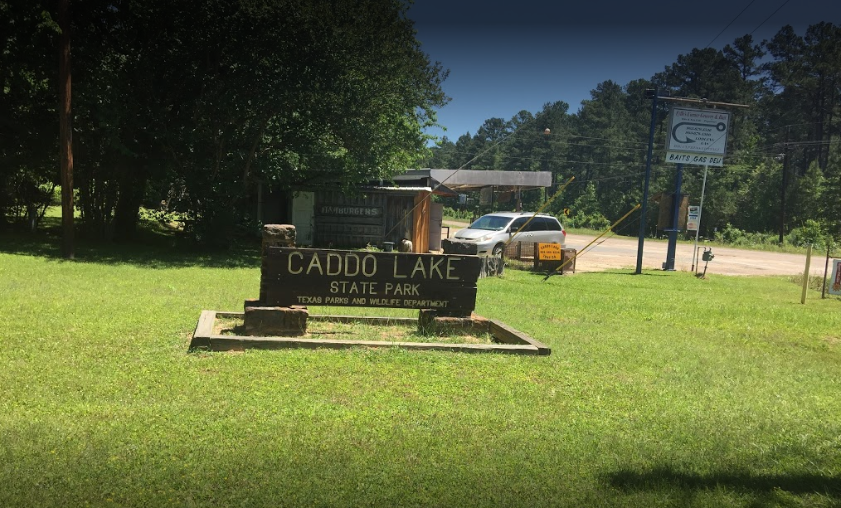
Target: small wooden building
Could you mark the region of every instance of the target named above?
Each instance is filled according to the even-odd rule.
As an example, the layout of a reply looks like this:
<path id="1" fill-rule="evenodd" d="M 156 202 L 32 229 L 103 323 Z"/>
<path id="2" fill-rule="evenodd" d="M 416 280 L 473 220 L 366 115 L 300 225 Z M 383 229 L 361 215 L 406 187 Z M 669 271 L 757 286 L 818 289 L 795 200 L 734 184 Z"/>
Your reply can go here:
<path id="1" fill-rule="evenodd" d="M 432 195 L 454 196 L 458 193 L 477 192 L 487 188 L 519 194 L 519 191 L 552 186 L 551 172 L 523 172 L 511 171 L 416 169 L 395 176 L 390 184 L 360 186 L 352 192 L 325 185 L 298 188 L 283 198 L 274 195 L 262 196 L 258 205 L 262 221 L 288 222 L 296 226 L 298 245 L 343 248 L 361 248 L 369 245 L 381 248 L 388 242 L 396 246 L 405 238 L 413 243 L 413 252 L 420 253 L 440 250 L 443 213 L 443 205 L 432 200 Z M 279 210 L 274 204 L 285 203 Z"/>
<path id="2" fill-rule="evenodd" d="M 301 190 L 292 192 L 290 220 L 296 227 L 298 244 L 321 247 L 358 248 L 370 245 L 382 248 L 387 241 L 396 246 L 405 238 L 413 243 L 413 251 L 422 253 L 440 248 L 442 208 L 431 200 L 432 189 L 428 187 L 361 187 L 358 192 L 350 193 L 335 189 Z M 436 228 L 431 227 L 433 208 L 438 208 Z M 432 230 L 436 231 L 438 243 L 429 244 Z"/>

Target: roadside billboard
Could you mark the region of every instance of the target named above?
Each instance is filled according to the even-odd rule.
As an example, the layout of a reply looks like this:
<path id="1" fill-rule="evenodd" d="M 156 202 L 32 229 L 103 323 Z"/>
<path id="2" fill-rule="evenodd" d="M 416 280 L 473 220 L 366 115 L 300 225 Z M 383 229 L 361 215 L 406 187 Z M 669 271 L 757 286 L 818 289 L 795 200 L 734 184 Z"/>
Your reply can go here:
<path id="1" fill-rule="evenodd" d="M 666 162 L 714 166 L 723 167 L 723 159 L 726 153 L 726 145 L 730 119 L 730 112 L 713 109 L 697 109 L 674 107 L 671 111 L 669 119 L 668 138 L 666 146 Z"/>

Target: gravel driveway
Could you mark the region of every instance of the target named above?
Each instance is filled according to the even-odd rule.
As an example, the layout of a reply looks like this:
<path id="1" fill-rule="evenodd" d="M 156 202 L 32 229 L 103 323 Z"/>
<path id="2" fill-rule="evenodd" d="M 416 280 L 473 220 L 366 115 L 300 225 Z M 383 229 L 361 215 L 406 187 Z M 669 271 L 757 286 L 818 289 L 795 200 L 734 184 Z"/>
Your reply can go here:
<path id="1" fill-rule="evenodd" d="M 707 274 L 744 275 L 793 275 L 803 273 L 806 261 L 805 249 L 803 254 L 776 253 L 720 247 L 712 247 L 714 258 L 708 265 Z M 638 240 L 614 236 L 608 238 L 605 236 L 580 255 L 576 264 L 576 271 L 595 271 L 626 268 L 635 269 L 637 257 Z M 644 243 L 643 269 L 661 269 L 666 259 L 667 242 L 647 239 Z M 677 244 L 675 268 L 680 271 L 691 271 L 693 244 L 679 244 Z M 825 254 L 814 249 L 809 274 L 822 276 L 824 272 Z M 567 234 L 567 247 L 582 249 L 593 240 L 596 236 Z M 704 262 L 700 261 L 700 271 L 704 269 Z M 703 249 L 699 249 L 698 258 Z M 699 242 L 699 247 L 705 245 Z"/>
<path id="2" fill-rule="evenodd" d="M 776 253 L 720 247 L 713 247 L 714 260 L 710 261 L 707 270 L 707 274 L 742 275 L 794 275 L 803 273 L 806 260 L 805 248 L 803 254 Z M 580 255 L 576 262 L 576 272 L 600 271 L 610 269 L 635 269 L 637 256 L 638 239 L 606 235 Z M 666 259 L 667 242 L 648 239 L 644 242 L 643 269 L 661 269 Z M 680 271 L 691 271 L 693 244 L 677 244 L 675 268 Z M 810 275 L 824 276 L 825 252 L 813 250 L 810 268 Z M 567 234 L 567 247 L 574 248 L 580 251 L 597 237 L 589 235 Z M 449 227 L 451 237 L 461 228 L 467 227 L 467 223 L 461 223 L 447 220 L 444 225 Z M 698 271 L 703 271 L 704 261 L 697 261 L 701 264 Z M 703 249 L 699 249 L 698 258 Z M 699 247 L 705 245 L 699 242 Z"/>

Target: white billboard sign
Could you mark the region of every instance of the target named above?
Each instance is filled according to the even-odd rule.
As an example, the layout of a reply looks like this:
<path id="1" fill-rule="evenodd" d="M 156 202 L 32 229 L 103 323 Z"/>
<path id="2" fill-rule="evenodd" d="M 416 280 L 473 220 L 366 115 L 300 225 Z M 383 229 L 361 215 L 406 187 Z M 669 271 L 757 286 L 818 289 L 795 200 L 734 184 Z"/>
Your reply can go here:
<path id="1" fill-rule="evenodd" d="M 693 231 L 697 231 L 699 229 L 700 217 L 700 206 L 688 206 L 687 223 L 687 230 Z"/>
<path id="2" fill-rule="evenodd" d="M 726 153 L 726 146 L 730 117 L 730 112 L 712 109 L 696 109 L 673 107 L 671 111 L 669 120 L 668 139 L 666 147 L 667 152 L 677 155 L 692 154 L 709 159 L 722 158 Z M 709 160 L 705 161 L 695 160 L 691 157 L 687 160 L 679 160 L 678 156 L 672 161 L 667 154 L 667 162 L 683 163 L 707 165 L 721 165 L 714 163 L 722 161 Z"/>

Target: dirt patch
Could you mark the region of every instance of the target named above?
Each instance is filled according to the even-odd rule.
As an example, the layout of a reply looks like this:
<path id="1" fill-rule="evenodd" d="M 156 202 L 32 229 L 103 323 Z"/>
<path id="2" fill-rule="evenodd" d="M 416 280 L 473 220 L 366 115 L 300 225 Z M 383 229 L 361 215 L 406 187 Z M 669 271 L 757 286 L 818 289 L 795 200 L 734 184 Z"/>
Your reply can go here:
<path id="1" fill-rule="evenodd" d="M 307 333 L 300 338 L 311 339 L 370 340 L 377 340 L 391 342 L 444 343 L 471 344 L 493 344 L 493 337 L 488 333 L 483 334 L 455 333 L 449 335 L 423 334 L 414 327 L 403 325 L 374 325 L 363 323 L 352 323 L 321 320 L 310 320 L 307 325 Z M 217 318 L 214 324 L 213 331 L 214 335 L 231 336 L 245 335 L 244 323 L 242 319 L 236 318 Z"/>
<path id="2" fill-rule="evenodd" d="M 777 253 L 720 247 L 712 247 L 714 258 L 707 266 L 707 274 L 740 275 L 795 275 L 804 273 L 806 259 L 805 250 L 803 254 Z M 635 270 L 637 261 L 638 239 L 625 237 L 607 235 L 591 245 L 586 252 L 581 253 L 576 262 L 576 272 L 588 272 L 621 269 Z M 644 243 L 642 265 L 645 270 L 660 270 L 667 257 L 667 242 L 656 240 L 646 239 Z M 693 244 L 677 244 L 675 256 L 675 269 L 679 271 L 703 271 L 705 263 L 698 259 L 693 267 Z M 581 250 L 595 240 L 596 236 L 569 233 L 567 237 L 567 247 Z M 825 257 L 819 253 L 813 252 L 810 269 L 810 275 L 823 277 Z M 444 225 L 450 227 L 450 238 L 460 229 L 467 227 L 468 223 L 447 220 Z M 697 258 L 701 257 L 702 248 L 697 252 Z M 704 247 L 704 243 L 699 243 L 699 247 Z"/>
<path id="3" fill-rule="evenodd" d="M 802 274 L 805 268 L 806 254 L 777 253 L 720 247 L 712 247 L 714 258 L 707 264 L 700 259 L 704 244 L 699 242 L 699 250 L 696 255 L 695 271 L 703 271 L 706 264 L 708 274 L 739 275 L 789 275 Z M 576 266 L 577 271 L 602 271 L 608 269 L 636 268 L 638 240 L 614 236 L 595 243 L 579 257 Z M 644 244 L 642 265 L 644 269 L 661 269 L 666 260 L 668 243 L 664 241 L 645 240 Z M 677 244 L 675 256 L 675 269 L 681 271 L 693 271 L 693 244 Z M 580 250 L 594 240 L 594 236 L 569 234 L 567 238 L 567 246 Z M 823 256 L 813 254 L 809 274 L 822 276 L 824 269 Z"/>

